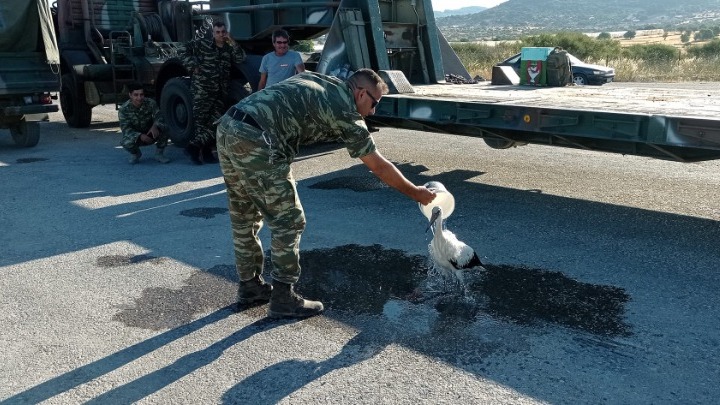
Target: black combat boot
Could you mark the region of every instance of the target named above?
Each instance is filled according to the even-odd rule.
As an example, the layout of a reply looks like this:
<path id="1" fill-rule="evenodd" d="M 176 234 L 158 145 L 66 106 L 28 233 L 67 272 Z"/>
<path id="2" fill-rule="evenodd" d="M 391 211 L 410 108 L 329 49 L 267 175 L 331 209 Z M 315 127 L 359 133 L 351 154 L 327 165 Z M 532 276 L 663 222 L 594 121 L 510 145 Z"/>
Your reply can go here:
<path id="1" fill-rule="evenodd" d="M 219 161 L 215 156 L 213 152 L 212 147 L 208 145 L 202 147 L 202 158 L 204 163 L 218 163 Z"/>
<path id="2" fill-rule="evenodd" d="M 269 284 L 264 282 L 266 281 L 259 275 L 254 278 L 247 281 L 241 281 L 239 285 L 238 294 L 238 302 L 237 307 L 238 311 L 244 310 L 246 308 L 255 304 L 262 304 L 266 303 L 270 300 L 273 287 Z"/>
<path id="3" fill-rule="evenodd" d="M 268 317 L 275 318 L 289 317 L 302 318 L 313 316 L 319 314 L 325 309 L 321 302 L 317 301 L 306 300 L 295 292 L 292 284 L 287 284 L 273 280 L 273 288 L 268 311 Z"/>
<path id="4" fill-rule="evenodd" d="M 188 144 L 184 149 L 185 154 L 189 157 L 192 162 L 193 163 L 197 165 L 202 165 L 203 163 L 201 159 L 200 160 L 201 153 L 201 149 L 197 146 L 192 144 Z"/>

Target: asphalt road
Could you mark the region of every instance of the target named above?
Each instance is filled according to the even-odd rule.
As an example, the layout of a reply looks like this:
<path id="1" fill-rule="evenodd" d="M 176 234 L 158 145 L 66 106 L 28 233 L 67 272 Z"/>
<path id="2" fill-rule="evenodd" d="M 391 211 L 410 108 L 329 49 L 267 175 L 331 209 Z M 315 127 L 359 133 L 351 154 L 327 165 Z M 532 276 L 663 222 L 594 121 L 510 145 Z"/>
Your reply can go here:
<path id="1" fill-rule="evenodd" d="M 146 156 L 140 165 L 129 166 L 122 148 L 114 108 L 96 108 L 90 129 L 69 129 L 58 113 L 42 126 L 41 144 L 31 149 L 15 148 L 7 131 L 0 131 L 0 365 L 0 403 L 186 403 L 190 404 L 359 403 L 405 404 L 428 403 L 612 403 L 715 403 L 720 396 L 720 270 L 720 161 L 685 164 L 644 158 L 538 146 L 495 151 L 473 138 L 383 129 L 375 137 L 381 151 L 414 182 L 441 181 L 456 197 L 456 209 L 446 226 L 478 251 L 487 268 L 470 275 L 464 298 L 451 290 L 437 296 L 437 283 L 428 275 L 426 222 L 416 204 L 383 185 L 337 144 L 307 147 L 293 167 L 309 223 L 303 238 L 302 293 L 327 303 L 325 315 L 301 321 L 268 321 L 264 306 L 233 313 L 236 279 L 223 181 L 218 165 L 192 166 L 177 147 L 168 151 L 174 162 L 163 166 Z M 263 242 L 269 247 L 268 230 L 262 230 Z"/>

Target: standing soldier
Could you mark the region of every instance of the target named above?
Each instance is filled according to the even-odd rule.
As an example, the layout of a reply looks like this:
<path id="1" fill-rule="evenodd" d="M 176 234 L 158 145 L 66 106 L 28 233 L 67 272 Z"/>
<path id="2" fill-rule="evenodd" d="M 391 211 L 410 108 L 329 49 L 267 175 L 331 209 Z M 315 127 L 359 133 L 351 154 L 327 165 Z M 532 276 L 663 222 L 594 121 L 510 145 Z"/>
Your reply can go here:
<path id="1" fill-rule="evenodd" d="M 215 133 L 212 123 L 224 113 L 228 92 L 230 77 L 231 62 L 242 63 L 245 58 L 245 53 L 230 36 L 223 21 L 214 21 L 213 26 L 213 40 L 202 38 L 194 39 L 186 44 L 183 59 L 183 63 L 192 75 L 193 113 L 195 126 L 194 135 L 185 150 L 193 163 L 197 164 L 217 162 L 212 152 L 215 142 Z"/>
<path id="2" fill-rule="evenodd" d="M 290 167 L 301 145 L 318 141 L 342 140 L 351 157 L 358 158 L 382 181 L 414 200 L 427 206 L 437 195 L 426 187 L 414 185 L 378 151 L 363 118 L 373 114 L 381 98 L 388 90 L 386 83 L 371 69 L 359 69 L 346 81 L 313 72 L 300 73 L 247 97 L 228 110 L 218 123 L 218 154 L 227 189 L 237 270 L 239 276 L 238 303 L 240 308 L 256 303 L 269 302 L 268 317 L 305 317 L 319 314 L 325 308 L 320 301 L 306 300 L 293 290 L 300 276 L 299 243 L 307 222 Z M 258 235 L 264 221 L 271 230 L 272 286 L 262 278 L 264 254 Z"/>
<path id="3" fill-rule="evenodd" d="M 167 163 L 171 160 L 164 155 L 164 149 L 168 142 L 167 129 L 157 104 L 153 99 L 145 98 L 142 84 L 135 82 L 128 84 L 129 92 L 129 99 L 119 108 L 118 113 L 119 122 L 122 133 L 121 146 L 131 154 L 129 164 L 137 164 L 141 156 L 140 146 L 156 144 L 155 160 L 161 163 Z"/>

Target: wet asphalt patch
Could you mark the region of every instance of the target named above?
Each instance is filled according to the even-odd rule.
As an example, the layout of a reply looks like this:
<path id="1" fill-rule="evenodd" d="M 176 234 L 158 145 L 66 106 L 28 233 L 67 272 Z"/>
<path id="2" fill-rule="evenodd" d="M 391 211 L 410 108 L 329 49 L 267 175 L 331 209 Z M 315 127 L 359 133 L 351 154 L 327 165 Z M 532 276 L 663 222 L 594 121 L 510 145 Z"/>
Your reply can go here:
<path id="1" fill-rule="evenodd" d="M 155 264 L 159 264 L 163 262 L 165 258 L 159 258 L 154 256 L 142 254 L 144 255 L 107 255 L 98 257 L 97 261 L 97 265 L 103 268 L 107 268 L 123 266 L 149 261 Z"/>
<path id="2" fill-rule="evenodd" d="M 307 187 L 314 189 L 324 189 L 328 190 L 335 189 L 349 189 L 358 192 L 365 192 L 388 188 L 388 186 L 374 176 L 344 176 L 314 183 Z"/>
<path id="3" fill-rule="evenodd" d="M 50 160 L 47 158 L 21 158 L 16 160 L 16 163 L 21 164 L 38 162 Z"/>
<path id="4" fill-rule="evenodd" d="M 408 313 L 408 307 L 398 301 L 403 301 L 431 307 L 429 311 L 412 310 L 416 322 L 440 323 L 444 326 L 472 323 L 481 313 L 523 325 L 554 324 L 603 336 L 629 336 L 631 329 L 624 321 L 625 305 L 631 298 L 620 288 L 579 282 L 558 272 L 530 268 L 487 264 L 484 271 L 467 272 L 465 291 L 436 291 L 437 280 L 428 280 L 428 259 L 421 255 L 406 255 L 403 251 L 374 246 L 346 245 L 333 248 L 301 252 L 301 264 L 304 270 L 297 289 L 309 297 L 322 300 L 328 308 L 359 314 L 383 314 L 391 318 L 401 311 Z M 418 320 L 419 316 L 432 319 Z"/>
<path id="5" fill-rule="evenodd" d="M 140 297 L 135 299 L 134 305 L 124 308 L 114 315 L 113 320 L 121 322 L 127 326 L 153 330 L 162 330 L 174 328 L 187 324 L 194 320 L 197 314 L 207 313 L 232 304 L 236 302 L 237 292 L 237 280 L 229 279 L 234 271 L 234 266 L 221 265 L 212 267 L 206 271 L 198 271 L 190 276 L 182 287 L 176 288 L 158 287 L 148 288 L 143 291 Z M 258 307 L 249 309 L 257 317 L 265 317 L 265 308 Z"/>
<path id="6" fill-rule="evenodd" d="M 399 326 L 409 335 L 457 333 L 471 325 L 480 325 L 492 318 L 499 322 L 508 322 L 524 326 L 558 325 L 604 337 L 630 336 L 632 328 L 624 321 L 625 305 L 631 297 L 620 288 L 579 282 L 559 272 L 533 268 L 486 264 L 484 269 L 467 271 L 464 289 L 451 288 L 438 291 L 439 282 L 430 270 L 428 257 L 421 255 L 409 255 L 400 250 L 387 249 L 380 245 L 363 246 L 354 244 L 331 248 L 302 251 L 301 256 L 302 275 L 295 289 L 306 298 L 321 300 L 327 308 L 342 317 L 364 315 L 379 316 Z M 236 300 L 238 281 L 234 265 L 217 265 L 192 275 L 180 289 L 147 288 L 132 308 L 124 308 L 114 318 L 130 326 L 159 330 L 178 326 L 191 321 L 196 314 L 233 304 Z M 140 254 L 135 256 L 104 256 L 97 259 L 100 267 L 113 267 L 163 259 Z M 246 309 L 249 315 L 264 317 L 265 306 Z M 270 280 L 270 253 L 266 252 L 265 279 Z"/>
<path id="7" fill-rule="evenodd" d="M 201 208 L 196 208 L 180 211 L 180 215 L 188 217 L 194 217 L 208 219 L 214 218 L 217 215 L 226 213 L 228 210 L 227 208 L 211 207 L 199 207 Z"/>

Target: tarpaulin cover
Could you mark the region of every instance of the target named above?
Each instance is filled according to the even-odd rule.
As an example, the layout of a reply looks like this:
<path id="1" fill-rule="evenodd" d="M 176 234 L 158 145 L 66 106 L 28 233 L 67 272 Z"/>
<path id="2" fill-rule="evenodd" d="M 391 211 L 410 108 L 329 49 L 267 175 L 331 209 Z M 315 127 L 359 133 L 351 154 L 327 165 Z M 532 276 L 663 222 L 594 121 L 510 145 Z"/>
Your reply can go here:
<path id="1" fill-rule="evenodd" d="M 59 53 L 51 15 L 50 7 L 47 0 L 1 0 L 0 5 L 0 52 L 44 52 L 47 64 L 59 64 Z"/>

